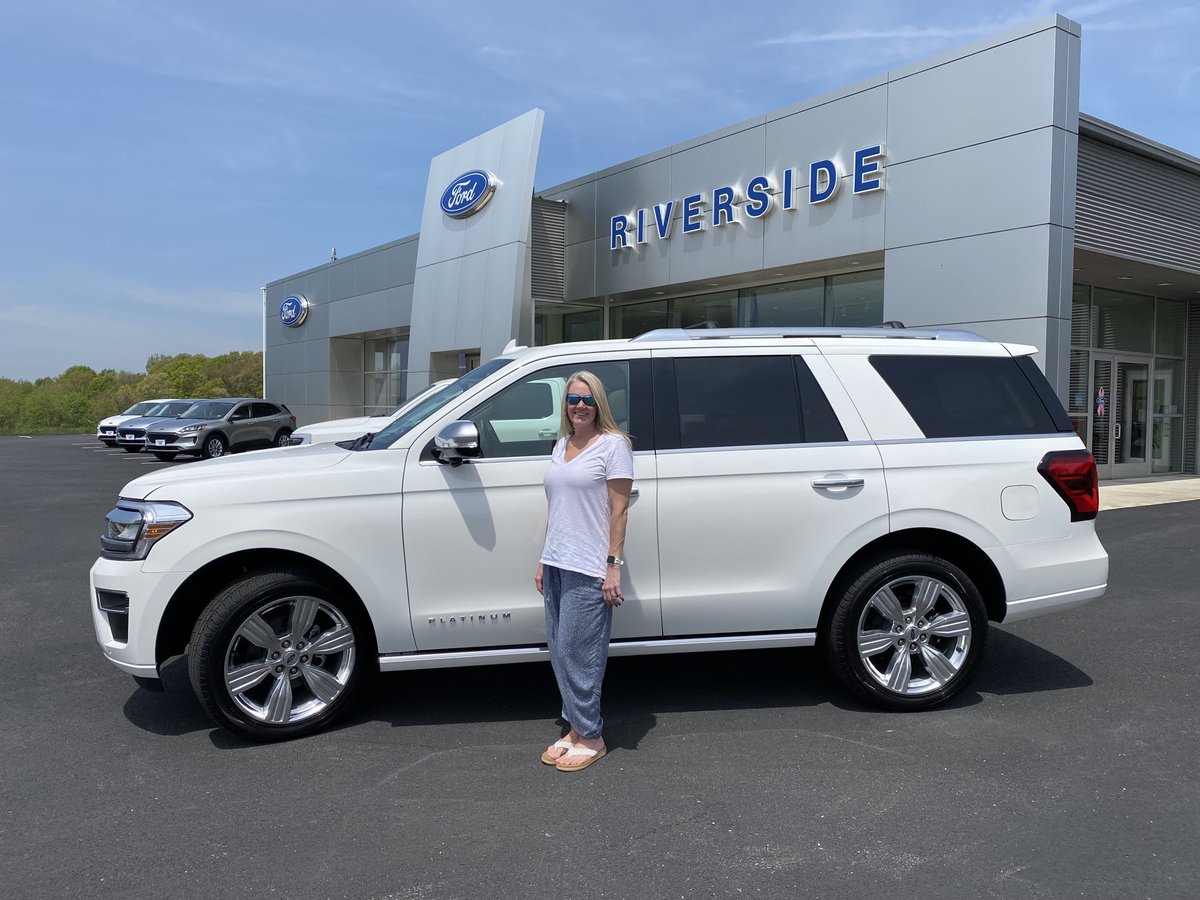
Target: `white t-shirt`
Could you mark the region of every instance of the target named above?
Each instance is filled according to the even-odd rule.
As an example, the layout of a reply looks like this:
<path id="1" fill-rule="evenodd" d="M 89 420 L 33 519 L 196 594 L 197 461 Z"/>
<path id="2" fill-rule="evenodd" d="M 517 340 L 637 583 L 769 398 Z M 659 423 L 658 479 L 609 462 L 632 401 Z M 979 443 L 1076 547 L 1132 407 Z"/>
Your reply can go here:
<path id="1" fill-rule="evenodd" d="M 610 479 L 634 479 L 633 456 L 630 446 L 622 436 L 604 432 L 580 454 L 567 463 L 564 457 L 566 438 L 560 439 L 555 445 L 544 480 L 548 504 L 548 526 L 541 562 L 562 569 L 600 577 L 606 574 L 610 535 L 611 514 L 607 483 Z"/>

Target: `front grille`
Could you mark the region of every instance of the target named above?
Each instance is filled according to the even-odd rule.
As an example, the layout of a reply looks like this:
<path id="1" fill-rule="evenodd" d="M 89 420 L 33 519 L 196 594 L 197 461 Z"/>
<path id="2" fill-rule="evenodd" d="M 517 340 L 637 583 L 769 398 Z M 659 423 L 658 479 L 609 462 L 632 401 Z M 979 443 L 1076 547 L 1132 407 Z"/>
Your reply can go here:
<path id="1" fill-rule="evenodd" d="M 146 440 L 149 445 L 158 445 L 158 441 L 162 441 L 167 445 L 175 443 L 179 436 L 173 433 L 155 433 L 151 432 L 146 435 Z"/>
<path id="2" fill-rule="evenodd" d="M 120 429 L 119 434 L 119 439 L 126 440 L 133 440 L 140 441 L 145 438 L 145 429 L 136 428 L 134 429 Z"/>

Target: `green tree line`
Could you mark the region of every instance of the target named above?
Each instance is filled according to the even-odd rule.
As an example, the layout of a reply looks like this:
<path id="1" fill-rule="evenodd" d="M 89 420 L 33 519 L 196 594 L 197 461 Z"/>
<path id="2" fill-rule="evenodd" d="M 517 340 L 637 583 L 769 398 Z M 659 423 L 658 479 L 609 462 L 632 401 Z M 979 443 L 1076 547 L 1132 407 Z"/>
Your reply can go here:
<path id="1" fill-rule="evenodd" d="M 0 434 L 29 434 L 92 432 L 101 419 L 120 413 L 138 401 L 159 398 L 262 396 L 263 386 L 262 374 L 263 356 L 261 351 L 236 351 L 213 357 L 195 354 L 153 355 L 148 358 L 144 374 L 107 369 L 97 372 L 86 366 L 72 366 L 58 376 L 29 381 L 0 378 Z"/>

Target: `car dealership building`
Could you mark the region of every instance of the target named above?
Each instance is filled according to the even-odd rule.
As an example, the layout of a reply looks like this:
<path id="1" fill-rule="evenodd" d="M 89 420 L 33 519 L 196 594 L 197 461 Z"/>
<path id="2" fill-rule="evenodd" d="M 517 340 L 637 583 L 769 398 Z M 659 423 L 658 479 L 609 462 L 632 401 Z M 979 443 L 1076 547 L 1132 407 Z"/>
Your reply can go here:
<path id="1" fill-rule="evenodd" d="M 1200 160 L 1078 112 L 1080 26 L 1054 16 L 547 189 L 534 185 L 544 113 L 535 109 L 432 159 L 419 233 L 270 283 L 264 289 L 265 396 L 287 403 L 302 422 L 386 411 L 434 379 L 454 376 L 501 352 L 508 345 L 630 337 L 658 327 L 907 325 L 967 328 L 993 339 L 1036 345 L 1040 363 L 1106 478 L 1197 472 L 1198 364 L 1200 360 Z"/>

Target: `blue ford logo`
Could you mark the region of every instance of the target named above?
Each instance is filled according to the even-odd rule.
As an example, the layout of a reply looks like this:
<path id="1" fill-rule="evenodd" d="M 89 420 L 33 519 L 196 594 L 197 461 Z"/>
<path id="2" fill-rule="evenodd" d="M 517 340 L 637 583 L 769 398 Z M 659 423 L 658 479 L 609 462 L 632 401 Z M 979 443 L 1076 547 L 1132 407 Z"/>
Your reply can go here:
<path id="1" fill-rule="evenodd" d="M 446 188 L 441 197 L 440 206 L 444 213 L 454 218 L 465 218 L 478 212 L 489 202 L 495 191 L 497 183 L 494 175 L 484 170 L 473 170 L 459 176 Z"/>
<path id="2" fill-rule="evenodd" d="M 279 308 L 279 318 L 284 325 L 290 327 L 299 327 L 305 321 L 310 305 L 306 298 L 302 295 L 292 295 L 283 300 Z"/>

